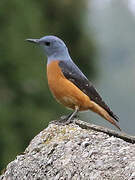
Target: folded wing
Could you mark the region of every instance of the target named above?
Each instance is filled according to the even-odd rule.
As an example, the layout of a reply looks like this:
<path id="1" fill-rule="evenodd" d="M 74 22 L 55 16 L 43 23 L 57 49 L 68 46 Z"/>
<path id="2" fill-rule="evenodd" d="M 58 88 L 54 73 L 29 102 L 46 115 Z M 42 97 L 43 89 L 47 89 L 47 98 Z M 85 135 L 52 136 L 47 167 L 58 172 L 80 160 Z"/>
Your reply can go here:
<path id="1" fill-rule="evenodd" d="M 60 61 L 59 64 L 60 67 L 62 71 L 64 76 L 70 81 L 74 84 L 82 91 L 93 101 L 99 105 L 108 112 L 111 117 L 113 117 L 117 122 L 118 120 L 118 118 L 110 109 L 105 103 L 102 99 L 100 95 L 98 93 L 95 88 L 92 84 L 80 70 L 72 61 L 68 61 L 68 63 L 64 61 Z"/>

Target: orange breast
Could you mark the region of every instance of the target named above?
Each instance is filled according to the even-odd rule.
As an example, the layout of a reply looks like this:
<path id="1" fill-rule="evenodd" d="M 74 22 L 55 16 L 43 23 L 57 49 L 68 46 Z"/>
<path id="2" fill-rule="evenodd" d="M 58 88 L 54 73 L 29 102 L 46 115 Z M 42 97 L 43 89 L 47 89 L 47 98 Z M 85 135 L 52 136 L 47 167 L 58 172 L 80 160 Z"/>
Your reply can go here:
<path id="1" fill-rule="evenodd" d="M 65 77 L 61 71 L 61 70 L 58 64 L 60 62 L 57 60 L 55 61 L 53 61 L 47 65 L 47 74 L 49 87 L 52 93 L 58 102 L 62 103 L 64 105 L 69 108 L 74 109 L 75 109 L 75 106 L 78 106 L 80 111 L 82 110 L 86 110 L 90 108 L 91 102 L 88 96 L 86 95 L 77 87 L 71 82 L 65 78 Z"/>

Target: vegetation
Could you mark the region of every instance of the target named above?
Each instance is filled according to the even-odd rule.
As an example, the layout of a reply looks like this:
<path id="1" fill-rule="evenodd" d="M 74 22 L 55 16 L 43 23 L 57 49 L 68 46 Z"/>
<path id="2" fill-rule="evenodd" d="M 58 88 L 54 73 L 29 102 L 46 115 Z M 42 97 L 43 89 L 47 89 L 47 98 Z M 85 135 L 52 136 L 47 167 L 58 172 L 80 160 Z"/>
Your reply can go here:
<path id="1" fill-rule="evenodd" d="M 0 20 L 1 24 L 0 33 L 0 89 L 0 124 L 1 128 L 0 133 L 0 151 L 1 156 L 0 163 L 0 168 L 3 169 L 6 164 L 13 159 L 17 154 L 22 152 L 28 144 L 32 137 L 33 137 L 44 128 L 47 126 L 48 122 L 57 118 L 66 112 L 65 108 L 64 108 L 54 101 L 48 88 L 46 77 L 46 61 L 43 61 L 44 57 L 38 48 L 24 41 L 27 38 L 38 38 L 49 34 L 57 35 L 65 41 L 69 49 L 71 55 L 84 72 L 91 73 L 90 75 L 94 75 L 94 64 L 93 62 L 95 54 L 95 46 L 93 40 L 90 35 L 88 36 L 84 31 L 86 10 L 87 2 L 82 0 L 77 1 L 63 0 L 56 1 L 54 0 L 39 1 L 35 0 L 25 0 L 21 1 L 11 0 L 13 1 L 0 0 Z"/>

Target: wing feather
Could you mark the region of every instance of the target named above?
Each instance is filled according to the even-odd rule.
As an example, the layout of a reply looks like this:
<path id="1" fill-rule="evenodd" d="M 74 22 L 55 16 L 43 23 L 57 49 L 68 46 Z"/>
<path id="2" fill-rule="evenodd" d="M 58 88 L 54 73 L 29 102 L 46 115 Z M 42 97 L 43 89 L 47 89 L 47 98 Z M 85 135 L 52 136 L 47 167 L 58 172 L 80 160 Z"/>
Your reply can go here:
<path id="1" fill-rule="evenodd" d="M 100 95 L 98 93 L 94 86 L 92 84 L 81 71 L 71 60 L 69 61 L 68 62 L 68 63 L 64 61 L 60 61 L 59 64 L 60 67 L 62 71 L 64 76 L 70 81 L 74 84 L 82 91 L 93 101 L 99 105 L 107 111 L 111 117 L 112 117 L 117 121 L 118 121 L 118 117 L 114 114 L 102 99 Z"/>

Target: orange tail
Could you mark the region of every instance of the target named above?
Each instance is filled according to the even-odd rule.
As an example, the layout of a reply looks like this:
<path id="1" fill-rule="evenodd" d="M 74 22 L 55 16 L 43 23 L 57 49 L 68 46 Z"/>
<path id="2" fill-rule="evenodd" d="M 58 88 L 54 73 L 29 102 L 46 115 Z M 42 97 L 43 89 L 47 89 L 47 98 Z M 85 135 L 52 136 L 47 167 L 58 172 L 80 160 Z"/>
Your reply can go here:
<path id="1" fill-rule="evenodd" d="M 112 119 L 108 112 L 101 107 L 97 104 L 95 102 L 91 101 L 92 105 L 91 107 L 90 105 L 90 110 L 92 110 L 92 111 L 97 113 L 112 124 L 116 127 L 121 131 L 120 127 L 118 125 L 115 121 L 115 120 Z"/>

